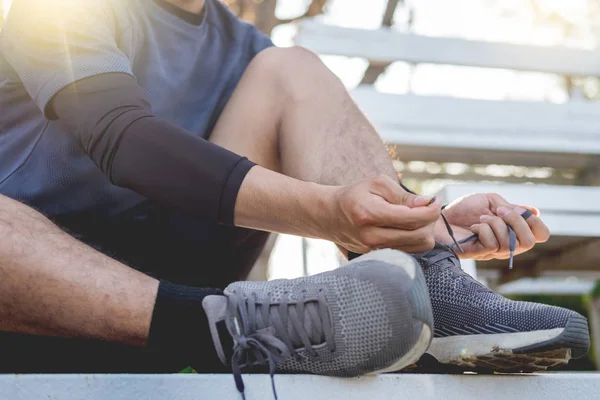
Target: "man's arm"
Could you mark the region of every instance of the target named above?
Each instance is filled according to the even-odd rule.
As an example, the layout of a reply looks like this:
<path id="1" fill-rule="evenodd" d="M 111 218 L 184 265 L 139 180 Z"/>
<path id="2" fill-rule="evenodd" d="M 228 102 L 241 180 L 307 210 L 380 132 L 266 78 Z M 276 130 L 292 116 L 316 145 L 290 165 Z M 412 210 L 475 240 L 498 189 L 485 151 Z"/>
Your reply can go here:
<path id="1" fill-rule="evenodd" d="M 395 247 L 402 245 L 403 250 L 410 251 L 413 246 L 418 250 L 431 245 L 430 228 L 439 214 L 439 204 L 428 207 L 410 207 L 427 205 L 429 199 L 420 199 L 421 203 L 413 203 L 416 196 L 408 193 L 390 179 L 359 184 L 355 190 L 300 181 L 257 166 L 244 158 L 158 118 L 152 114 L 143 90 L 131 76 L 124 74 L 106 74 L 85 79 L 69 86 L 56 95 L 48 110 L 77 138 L 81 147 L 116 185 L 132 189 L 150 199 L 204 217 L 206 220 L 250 228 L 331 240 L 350 249 L 366 251 L 374 247 Z"/>
<path id="2" fill-rule="evenodd" d="M 69 86 L 57 94 L 49 106 L 50 114 L 59 119 L 67 131 L 73 134 L 82 148 L 111 180 L 116 185 L 131 189 L 154 201 L 200 216 L 209 221 L 260 229 L 316 237 L 324 237 L 326 229 L 323 223 L 328 217 L 324 214 L 333 201 L 334 189 L 313 183 L 303 182 L 262 168 L 242 157 L 154 116 L 144 92 L 133 77 L 125 74 L 106 74 L 85 79 Z"/>

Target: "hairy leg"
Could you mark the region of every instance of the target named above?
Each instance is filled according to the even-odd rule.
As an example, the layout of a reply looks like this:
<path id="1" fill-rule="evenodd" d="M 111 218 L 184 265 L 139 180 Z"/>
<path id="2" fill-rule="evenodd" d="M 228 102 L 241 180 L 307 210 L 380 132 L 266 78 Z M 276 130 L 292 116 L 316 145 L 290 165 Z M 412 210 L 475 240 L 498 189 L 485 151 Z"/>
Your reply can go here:
<path id="1" fill-rule="evenodd" d="M 158 286 L 158 281 L 113 260 L 74 239 L 54 225 L 45 217 L 32 209 L 0 195 L 0 289 L 0 331 L 16 332 L 54 336 L 94 338 L 135 345 L 144 345 L 147 338 Z"/>
<path id="2" fill-rule="evenodd" d="M 264 167 L 301 180 L 330 185 L 348 184 L 367 178 L 385 175 L 397 180 L 388 152 L 373 127 L 359 110 L 338 78 L 324 66 L 318 57 L 306 50 L 297 47 L 286 49 L 272 48 L 259 53 L 249 66 L 223 113 L 211 137 L 212 142 L 243 155 Z"/>

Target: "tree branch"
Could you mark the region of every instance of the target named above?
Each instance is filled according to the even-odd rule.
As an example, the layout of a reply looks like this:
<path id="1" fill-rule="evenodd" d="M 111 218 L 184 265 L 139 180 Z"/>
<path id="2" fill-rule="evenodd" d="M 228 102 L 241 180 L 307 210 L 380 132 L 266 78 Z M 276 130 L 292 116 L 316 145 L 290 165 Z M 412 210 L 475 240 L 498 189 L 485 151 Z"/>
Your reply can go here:
<path id="1" fill-rule="evenodd" d="M 306 12 L 296 17 L 287 19 L 278 19 L 278 25 L 290 23 L 298 21 L 305 18 L 315 17 L 324 13 L 327 2 L 327 0 L 312 0 L 307 9 Z"/>
<path id="2" fill-rule="evenodd" d="M 278 0 L 223 0 L 234 12 L 239 17 L 253 24 L 266 35 L 270 35 L 272 31 L 276 26 L 297 21 L 309 17 L 313 17 L 324 13 L 328 0 L 312 0 L 304 13 L 296 17 L 288 19 L 279 19 L 275 16 L 275 12 Z"/>
<path id="3" fill-rule="evenodd" d="M 380 75 L 388 68 L 391 63 L 386 63 L 380 64 L 374 63 L 370 63 L 368 67 L 365 72 L 360 84 L 374 84 Z M 382 27 L 391 27 L 394 22 L 393 20 L 396 9 L 400 2 L 400 0 L 388 0 L 384 14 L 382 20 Z"/>

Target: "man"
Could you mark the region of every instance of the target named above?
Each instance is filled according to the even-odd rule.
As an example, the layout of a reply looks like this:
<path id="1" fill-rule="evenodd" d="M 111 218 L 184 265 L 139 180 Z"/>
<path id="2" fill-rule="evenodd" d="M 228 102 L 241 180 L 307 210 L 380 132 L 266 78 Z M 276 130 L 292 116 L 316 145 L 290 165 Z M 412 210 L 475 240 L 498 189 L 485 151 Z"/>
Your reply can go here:
<path id="1" fill-rule="evenodd" d="M 402 369 L 420 358 L 436 332 L 431 354 L 443 362 L 467 365 L 454 350 L 474 343 L 473 360 L 480 360 L 499 347 L 507 352 L 538 353 L 554 348 L 579 356 L 586 350 L 585 318 L 568 310 L 509 301 L 478 285 L 462 272 L 452 246 L 436 245 L 479 235 L 462 244 L 461 256 L 480 259 L 507 258 L 548 239 L 549 233 L 533 207 L 519 207 L 494 194 L 476 194 L 453 203 L 444 212 L 448 225 L 444 224 L 438 199 L 411 194 L 402 187 L 377 133 L 353 103 L 339 80 L 312 54 L 300 48 L 278 49 L 254 28 L 238 20 L 218 0 L 15 0 L 0 39 L 0 194 L 0 318 L 0 354 L 0 369 L 12 372 L 112 372 L 172 371 L 191 363 L 197 370 L 215 371 L 226 362 L 238 377 L 241 366 L 267 365 L 272 369 L 349 376 Z M 345 250 L 365 255 L 334 272 L 298 280 L 263 283 L 243 282 L 263 245 L 268 231 L 328 239 Z"/>

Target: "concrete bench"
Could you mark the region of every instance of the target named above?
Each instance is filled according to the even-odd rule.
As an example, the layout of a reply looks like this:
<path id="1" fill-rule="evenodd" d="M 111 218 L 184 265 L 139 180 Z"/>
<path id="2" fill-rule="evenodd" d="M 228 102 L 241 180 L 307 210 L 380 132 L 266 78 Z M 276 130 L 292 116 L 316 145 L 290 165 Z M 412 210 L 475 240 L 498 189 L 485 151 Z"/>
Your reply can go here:
<path id="1" fill-rule="evenodd" d="M 279 375 L 275 376 L 279 399 L 284 400 L 390 400 L 394 399 L 437 400 L 497 400 L 514 399 L 541 400 L 596 399 L 600 394 L 600 374 L 575 373 L 570 374 L 490 375 L 428 375 L 406 374 L 366 377 L 355 379 L 341 379 L 303 375 Z M 185 375 L 0 375 L 0 399 L 12 400 L 176 400 L 211 399 L 235 400 L 242 399 L 236 389 L 231 375 Z M 265 400 L 273 398 L 269 375 L 244 375 L 247 400 Z"/>

